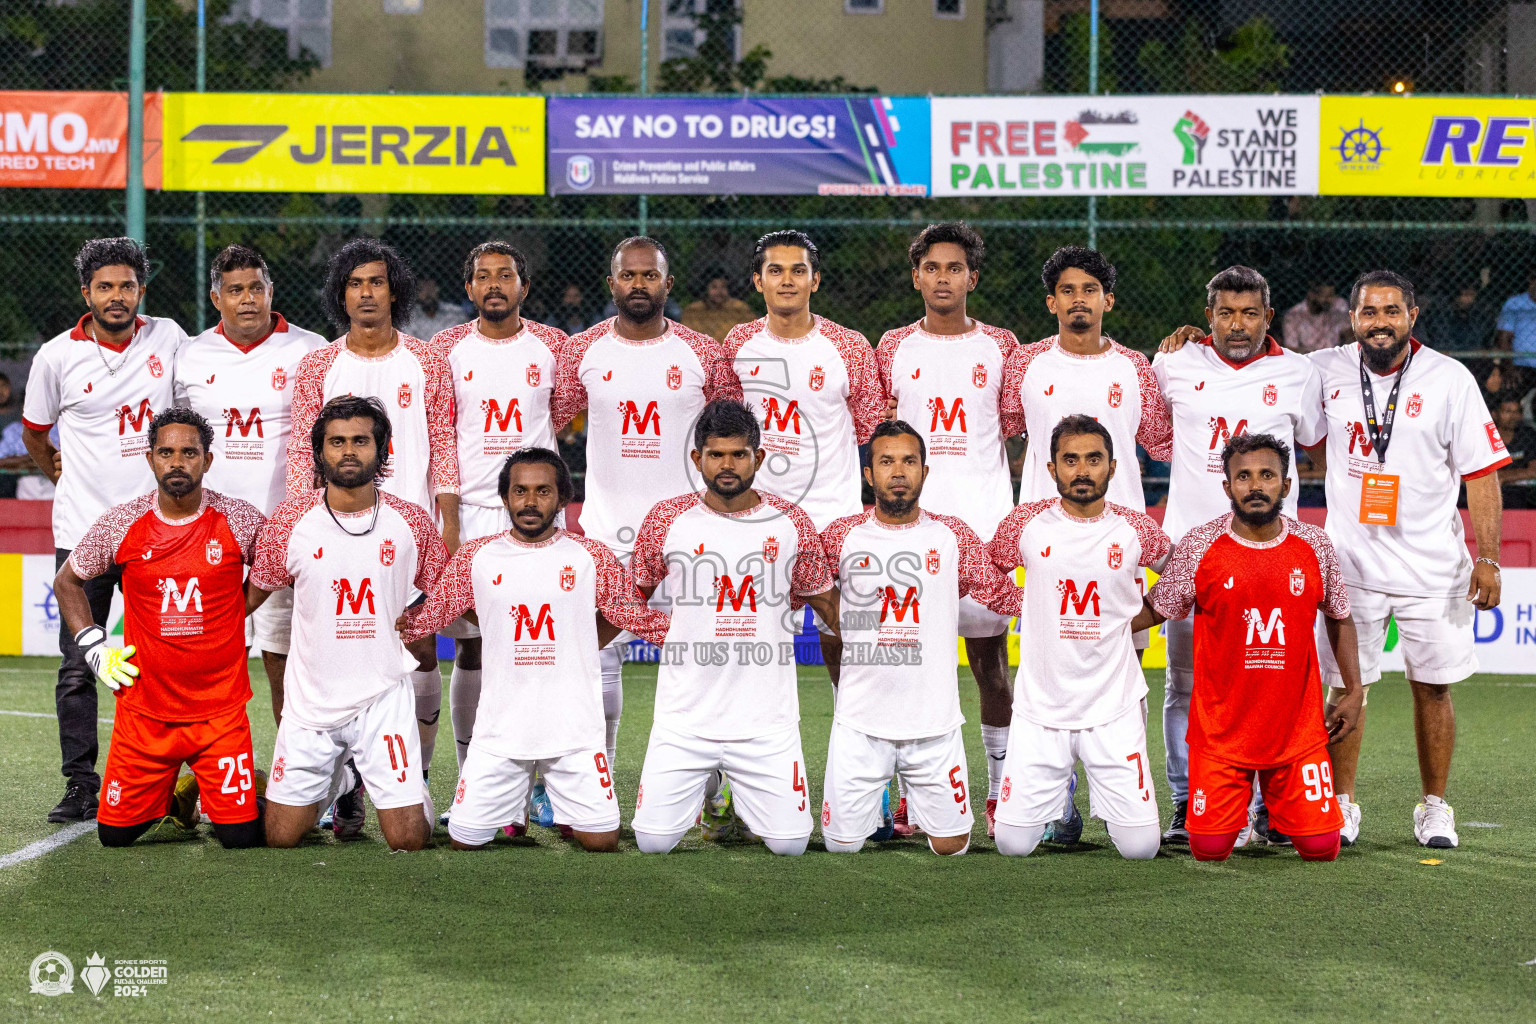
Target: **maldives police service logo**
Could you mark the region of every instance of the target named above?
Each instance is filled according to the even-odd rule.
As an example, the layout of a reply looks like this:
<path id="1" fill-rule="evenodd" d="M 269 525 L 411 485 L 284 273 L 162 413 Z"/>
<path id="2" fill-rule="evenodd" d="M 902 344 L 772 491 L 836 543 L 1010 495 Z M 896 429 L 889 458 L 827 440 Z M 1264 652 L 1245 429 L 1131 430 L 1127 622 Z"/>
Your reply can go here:
<path id="1" fill-rule="evenodd" d="M 73 993 L 74 968 L 71 962 L 64 954 L 50 950 L 38 955 L 32 962 L 29 974 L 32 993 L 50 997 Z"/>
<path id="2" fill-rule="evenodd" d="M 576 189 L 583 190 L 590 188 L 595 183 L 595 162 L 590 156 L 582 155 L 568 157 L 566 169 L 566 181 L 569 186 Z"/>

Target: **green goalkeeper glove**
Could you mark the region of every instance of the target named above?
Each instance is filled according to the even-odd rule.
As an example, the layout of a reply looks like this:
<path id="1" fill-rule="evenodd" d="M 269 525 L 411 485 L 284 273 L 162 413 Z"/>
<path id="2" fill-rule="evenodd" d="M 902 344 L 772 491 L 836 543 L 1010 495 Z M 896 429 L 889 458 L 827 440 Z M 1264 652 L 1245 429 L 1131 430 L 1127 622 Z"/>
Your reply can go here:
<path id="1" fill-rule="evenodd" d="M 115 692 L 132 685 L 139 672 L 138 668 L 129 661 L 137 649 L 132 645 L 120 648 L 107 645 L 105 631 L 100 626 L 93 625 L 77 633 L 74 640 L 82 650 L 85 658 L 97 678 Z"/>

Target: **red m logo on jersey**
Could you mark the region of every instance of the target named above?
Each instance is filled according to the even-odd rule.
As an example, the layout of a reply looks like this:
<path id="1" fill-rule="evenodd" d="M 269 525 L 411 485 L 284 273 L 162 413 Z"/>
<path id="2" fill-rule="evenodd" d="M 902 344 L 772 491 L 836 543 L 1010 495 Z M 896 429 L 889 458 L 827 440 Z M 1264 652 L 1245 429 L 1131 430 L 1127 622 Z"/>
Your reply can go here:
<path id="1" fill-rule="evenodd" d="M 930 432 L 938 432 L 942 420 L 943 428 L 946 432 L 953 430 L 957 419 L 960 432 L 967 432 L 966 420 L 963 405 L 963 398 L 958 397 L 947 408 L 943 397 L 935 397 L 929 400 L 929 406 L 933 414 Z"/>
<path id="2" fill-rule="evenodd" d="M 363 578 L 355 589 L 351 581 L 345 578 L 333 581 L 332 588 L 337 595 L 336 616 L 342 616 L 344 608 L 349 608 L 352 615 L 359 615 L 366 602 L 367 614 L 371 616 L 375 614 L 374 594 L 371 584 L 371 578 Z"/>
<path id="3" fill-rule="evenodd" d="M 625 415 L 621 433 L 628 435 L 633 424 L 635 434 L 643 434 L 652 431 L 659 437 L 660 433 L 660 419 L 656 401 L 649 402 L 642 416 L 633 400 L 620 404 L 619 409 Z"/>
<path id="4" fill-rule="evenodd" d="M 749 610 L 755 613 L 757 611 L 753 576 L 749 574 L 741 579 L 739 587 L 733 586 L 730 575 L 722 575 L 716 579 L 717 599 L 717 612 L 723 611 L 725 603 L 729 598 L 733 611 L 740 612 L 744 602 L 748 604 Z"/>
<path id="5" fill-rule="evenodd" d="M 1239 420 L 1234 426 L 1230 428 L 1225 417 L 1212 417 L 1210 420 L 1211 432 L 1210 450 L 1214 451 L 1220 446 L 1224 446 L 1233 436 L 1240 435 L 1246 432 L 1248 424 L 1246 419 Z"/>
<path id="6" fill-rule="evenodd" d="M 173 602 L 178 612 L 185 613 L 190 603 L 198 613 L 203 611 L 198 577 L 190 577 L 184 589 L 179 587 L 174 577 L 165 577 L 159 583 L 157 588 L 162 594 L 162 605 L 160 610 L 163 615 L 168 612 Z"/>
<path id="7" fill-rule="evenodd" d="M 511 423 L 519 434 L 523 431 L 523 422 L 518 398 L 513 398 L 503 411 L 497 399 L 492 398 L 482 401 L 482 407 L 485 413 L 484 433 L 490 433 L 494 421 L 500 432 L 506 433 Z"/>
<path id="8" fill-rule="evenodd" d="M 261 413 L 259 407 L 253 407 L 247 416 L 243 418 L 238 409 L 232 407 L 225 410 L 226 422 L 226 437 L 232 437 L 237 426 L 241 437 L 247 437 L 253 427 L 258 437 L 264 437 Z"/>
<path id="9" fill-rule="evenodd" d="M 791 424 L 795 434 L 800 434 L 800 413 L 797 400 L 791 400 L 781 412 L 777 397 L 769 397 L 762 400 L 766 412 L 763 428 L 767 430 L 775 430 L 782 433 L 788 432 Z"/>
<path id="10" fill-rule="evenodd" d="M 1085 610 L 1091 605 L 1093 618 L 1100 616 L 1100 598 L 1096 580 L 1090 580 L 1080 594 L 1075 580 L 1068 579 L 1059 581 L 1057 585 L 1062 598 L 1059 613 L 1062 617 L 1067 615 L 1069 604 L 1075 615 L 1081 617 L 1085 615 Z"/>
<path id="11" fill-rule="evenodd" d="M 1373 453 L 1373 445 L 1365 425 L 1357 421 L 1350 425 L 1350 442 L 1349 453 L 1354 454 L 1358 445 L 1360 455 L 1370 457 Z"/>
<path id="12" fill-rule="evenodd" d="M 153 418 L 154 412 L 148 399 L 143 399 L 136 412 L 128 405 L 121 406 L 117 411 L 119 423 L 119 436 L 127 433 L 130 424 L 135 433 L 143 430 L 147 422 Z"/>
<path id="13" fill-rule="evenodd" d="M 894 586 L 885 586 L 882 593 L 882 607 L 880 621 L 884 623 L 889 612 L 894 612 L 896 622 L 903 622 L 906 612 L 911 609 L 914 625 L 920 622 L 919 612 L 920 606 L 916 587 L 908 587 L 903 599 L 898 602 Z"/>
<path id="14" fill-rule="evenodd" d="M 523 638 L 523 628 L 527 626 L 530 640 L 539 640 L 547 626 L 549 641 L 555 640 L 554 623 L 550 604 L 545 602 L 534 616 L 526 605 L 518 605 L 510 610 L 516 621 L 516 629 L 514 640 L 519 641 Z"/>

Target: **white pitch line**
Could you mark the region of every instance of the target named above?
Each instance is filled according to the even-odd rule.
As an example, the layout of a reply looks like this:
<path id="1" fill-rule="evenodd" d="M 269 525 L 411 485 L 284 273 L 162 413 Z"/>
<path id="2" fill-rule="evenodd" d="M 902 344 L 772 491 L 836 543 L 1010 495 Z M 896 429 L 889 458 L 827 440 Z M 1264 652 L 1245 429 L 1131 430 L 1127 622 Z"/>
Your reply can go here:
<path id="1" fill-rule="evenodd" d="M 42 713 L 0 709 L 0 715 L 9 715 L 14 716 L 56 719 L 56 714 L 52 713 Z M 109 718 L 97 718 L 98 723 L 112 724 L 114 720 Z"/>
<path id="2" fill-rule="evenodd" d="M 49 837 L 32 843 L 18 850 L 0 857 L 0 870 L 38 858 L 87 834 L 96 830 L 95 821 L 74 823 L 65 826 Z"/>

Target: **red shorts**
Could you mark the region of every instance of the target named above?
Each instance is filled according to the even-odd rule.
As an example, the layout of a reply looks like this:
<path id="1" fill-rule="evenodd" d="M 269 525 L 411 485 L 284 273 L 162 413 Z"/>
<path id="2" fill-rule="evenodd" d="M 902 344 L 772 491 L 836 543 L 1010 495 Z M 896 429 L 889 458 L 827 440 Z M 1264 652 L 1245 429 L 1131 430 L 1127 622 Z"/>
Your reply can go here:
<path id="1" fill-rule="evenodd" d="M 243 706 L 206 722 L 168 723 L 150 719 L 119 703 L 116 710 L 97 818 L 106 825 L 129 826 L 159 819 L 167 813 L 181 765 L 187 763 L 197 778 L 202 809 L 212 821 L 221 824 L 238 824 L 256 819 L 251 730 Z"/>
<path id="2" fill-rule="evenodd" d="M 1189 784 L 1188 832 L 1200 835 L 1226 835 L 1238 832 L 1247 825 L 1253 775 L 1257 775 L 1271 827 L 1289 836 L 1312 836 L 1343 829 L 1343 815 L 1332 786 L 1331 762 L 1324 747 L 1290 764 L 1264 769 L 1243 768 L 1215 760 L 1192 747 L 1189 759 Z"/>

